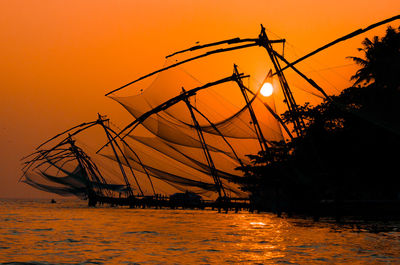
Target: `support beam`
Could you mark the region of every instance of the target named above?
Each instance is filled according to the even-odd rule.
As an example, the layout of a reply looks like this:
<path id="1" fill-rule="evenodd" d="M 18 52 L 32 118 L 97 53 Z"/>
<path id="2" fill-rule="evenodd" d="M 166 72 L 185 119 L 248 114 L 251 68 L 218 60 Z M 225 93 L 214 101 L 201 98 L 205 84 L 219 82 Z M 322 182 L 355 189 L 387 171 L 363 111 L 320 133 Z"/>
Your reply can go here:
<path id="1" fill-rule="evenodd" d="M 210 170 L 210 173 L 214 180 L 220 198 L 225 198 L 226 194 L 221 181 L 217 173 L 213 160 L 209 151 L 206 143 L 204 137 L 201 127 L 198 122 L 196 118 L 191 105 L 188 98 L 187 97 L 183 98 L 183 99 L 187 106 L 191 115 L 194 125 L 195 128 L 198 134 L 199 140 L 202 146 L 203 151 Z M 185 91 L 182 87 L 182 89 L 185 94 Z M 223 192 L 223 197 L 222 195 Z"/>
<path id="2" fill-rule="evenodd" d="M 259 143 L 260 143 L 261 151 L 267 151 L 268 149 L 266 142 L 256 116 L 253 109 L 247 94 L 246 90 L 240 77 L 238 77 L 238 72 L 237 65 L 234 65 L 234 75 L 237 76 L 236 80 L 235 80 L 239 87 L 245 100 L 247 106 L 251 117 L 252 121 Z"/>
<path id="3" fill-rule="evenodd" d="M 272 62 L 276 72 L 285 98 L 285 102 L 287 106 L 290 113 L 292 112 L 294 129 L 297 135 L 298 136 L 302 136 L 305 125 L 301 117 L 299 117 L 298 112 L 298 107 L 291 91 L 287 82 L 286 78 L 281 70 L 281 67 L 277 58 L 276 53 L 273 48 L 266 33 L 265 29 L 261 24 L 261 32 L 259 37 L 260 41 L 260 45 L 266 49 L 269 56 Z"/>
<path id="4" fill-rule="evenodd" d="M 128 194 L 133 197 L 133 192 L 130 185 L 127 175 L 122 165 L 122 163 L 119 157 L 115 147 L 116 146 L 121 153 L 127 163 L 128 167 L 129 167 L 137 185 L 140 191 L 141 195 L 144 195 L 142 190 L 138 182 L 136 177 L 133 172 L 132 168 L 130 167 L 129 162 L 125 156 L 124 155 L 121 149 L 115 140 L 108 131 L 106 125 L 105 127 L 104 121 L 100 114 L 98 114 L 99 116 L 98 120 L 98 124 L 100 124 L 104 130 L 107 138 L 108 139 L 118 164 L 122 175 L 123 175 L 124 180 L 128 190 Z"/>
<path id="5" fill-rule="evenodd" d="M 290 67 L 291 67 L 300 62 L 324 50 L 338 43 L 354 37 L 361 34 L 366 32 L 372 29 L 387 23 L 400 19 L 400 15 L 399 15 L 392 17 L 373 24 L 363 29 L 359 29 L 352 32 L 333 41 L 309 53 L 294 61 L 281 69 L 281 71 L 283 71 Z M 274 75 L 278 74 L 278 72 L 277 72 L 272 75 Z"/>
<path id="6" fill-rule="evenodd" d="M 146 168 L 137 154 L 132 148 L 125 140 L 118 136 L 118 134 L 113 130 L 109 127 L 106 128 L 125 145 L 136 157 L 139 163 L 142 167 L 146 175 L 147 176 L 152 188 L 153 194 L 156 195 L 156 194 L 153 183 L 151 179 L 150 175 L 147 170 L 147 168 Z M 120 149 L 122 154 L 124 154 L 121 149 Z M 133 175 L 133 172 L 132 173 Z"/>

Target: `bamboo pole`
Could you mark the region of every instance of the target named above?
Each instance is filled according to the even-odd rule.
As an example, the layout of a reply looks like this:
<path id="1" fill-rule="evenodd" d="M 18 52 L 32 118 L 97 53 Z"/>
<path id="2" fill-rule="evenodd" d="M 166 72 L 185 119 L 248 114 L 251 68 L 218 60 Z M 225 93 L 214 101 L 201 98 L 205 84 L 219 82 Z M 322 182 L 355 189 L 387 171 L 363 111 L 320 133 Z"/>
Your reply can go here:
<path id="1" fill-rule="evenodd" d="M 289 64 L 281 69 L 281 71 L 283 71 L 292 66 L 328 48 L 336 44 L 345 40 L 349 39 L 366 32 L 381 25 L 386 24 L 395 20 L 400 19 L 400 15 L 396 15 L 396 16 L 389 18 L 373 24 L 363 29 L 358 29 L 352 32 L 333 41 L 305 55 Z M 277 73 L 277 72 L 273 74 L 274 75 L 278 74 Z"/>
<path id="2" fill-rule="evenodd" d="M 136 157 L 137 158 L 139 163 L 142 167 L 145 173 L 148 178 L 152 188 L 154 195 L 156 194 L 153 184 L 153 183 L 149 174 L 146 167 L 144 165 L 139 157 L 136 153 L 126 141 L 120 137 L 119 137 L 117 133 L 109 127 L 107 127 L 108 129 L 109 130 L 121 140 L 129 149 Z"/>
<path id="3" fill-rule="evenodd" d="M 261 24 L 261 31 L 259 36 L 260 42 L 260 46 L 265 48 L 272 62 L 276 72 L 278 73 L 278 78 L 285 98 L 285 102 L 288 108 L 289 112 L 294 114 L 293 117 L 294 117 L 293 122 L 294 128 L 296 132 L 297 136 L 301 136 L 305 127 L 304 122 L 301 117 L 297 116 L 298 111 L 298 107 L 292 93 L 285 76 L 282 71 L 280 71 L 281 67 L 279 62 L 277 59 L 276 53 L 273 48 L 267 35 L 264 27 Z"/>
<path id="4" fill-rule="evenodd" d="M 217 133 L 221 136 L 224 141 L 232 151 L 235 157 L 242 167 L 244 166 L 243 162 L 241 160 L 237 155 L 234 149 L 230 143 L 229 143 L 225 137 L 215 125 L 201 112 L 195 107 L 192 104 L 191 107 L 193 109 L 205 119 L 206 119 L 208 123 L 212 126 L 213 129 L 217 131 Z"/>
<path id="5" fill-rule="evenodd" d="M 176 63 L 166 67 L 160 69 L 141 77 L 118 88 L 111 91 L 104 95 L 107 96 L 124 88 L 137 82 L 153 75 L 172 68 L 185 63 L 204 57 L 214 54 L 239 49 L 256 46 L 259 44 L 255 43 L 251 43 L 251 44 L 242 45 L 234 47 L 222 49 L 213 50 L 198 56 L 193 57 Z"/>
<path id="6" fill-rule="evenodd" d="M 137 118 L 129 124 L 116 135 L 116 136 L 112 138 L 119 137 L 124 133 L 125 135 L 120 138 L 124 139 L 128 135 L 140 124 L 146 120 L 150 116 L 168 108 L 178 103 L 184 99 L 184 98 L 189 97 L 195 95 L 199 91 L 207 88 L 213 86 L 227 82 L 234 81 L 236 77 L 234 75 L 212 82 L 210 82 L 202 86 L 197 87 L 187 91 L 179 95 L 172 98 L 157 106 L 151 110 L 143 114 Z M 249 77 L 240 72 L 239 76 L 242 78 Z M 108 142 L 100 148 L 96 153 L 100 152 L 109 142 Z M 125 133 L 128 129 L 130 130 L 126 133 Z"/>
<path id="7" fill-rule="evenodd" d="M 130 184 L 125 171 L 123 168 L 122 163 L 119 158 L 118 154 L 115 148 L 116 145 L 119 150 L 120 150 L 119 146 L 118 145 L 107 130 L 103 122 L 104 122 L 99 113 L 98 125 L 99 123 L 103 128 L 111 146 L 114 154 L 118 163 L 119 167 L 124 179 L 128 189 L 129 194 L 132 195 L 133 195 L 132 188 L 131 190 Z M 136 175 L 133 175 L 136 182 L 141 193 L 143 196 L 143 192 L 141 189 L 140 185 L 139 185 L 135 176 Z M 132 173 L 133 174 L 133 170 Z"/>
<path id="8" fill-rule="evenodd" d="M 39 145 L 36 149 L 37 150 L 44 145 L 49 142 L 66 133 L 74 129 L 84 126 L 88 125 L 87 129 L 88 128 L 91 127 L 91 126 L 96 124 L 96 121 L 92 121 L 94 122 L 83 123 L 66 130 L 61 133 L 58 134 L 46 141 Z"/>
<path id="9" fill-rule="evenodd" d="M 266 102 L 262 102 L 262 103 L 270 113 L 282 126 L 290 138 L 293 139 L 293 137 L 286 125 L 283 121 L 279 116 Z M 255 93 L 245 86 L 243 85 L 244 88 L 250 93 L 254 96 L 255 96 L 260 92 Z M 260 98 L 259 100 L 261 101 Z"/>
<path id="10" fill-rule="evenodd" d="M 256 116 L 253 109 L 251 104 L 249 103 L 249 99 L 245 89 L 241 78 L 237 77 L 236 82 L 238 85 L 244 98 L 250 114 L 257 137 L 259 141 L 260 145 L 262 151 L 267 151 L 268 149 L 266 142 Z M 237 65 L 234 64 L 234 75 L 237 76 L 238 72 Z"/>
<path id="11" fill-rule="evenodd" d="M 198 45 L 190 47 L 190 48 L 178 51 L 171 54 L 165 57 L 168 58 L 174 56 L 178 54 L 184 53 L 189 51 L 193 51 L 197 50 L 214 46 L 217 46 L 223 44 L 229 44 L 229 45 L 238 43 L 247 42 L 255 42 L 258 40 L 256 39 L 249 38 L 245 39 L 241 39 L 237 37 L 238 38 L 234 38 L 226 40 L 210 43 L 202 45 Z"/>
<path id="12" fill-rule="evenodd" d="M 182 99 L 186 104 L 188 108 L 193 121 L 195 127 L 198 134 L 199 140 L 202 146 L 203 151 L 210 170 L 210 173 L 214 180 L 220 198 L 222 198 L 221 190 L 222 191 L 224 196 L 223 197 L 227 197 L 221 181 L 216 171 L 215 165 L 212 158 L 205 141 L 203 133 L 199 124 L 196 118 L 190 103 L 188 97 L 186 97 Z M 182 88 L 183 92 L 185 92 L 186 91 Z"/>

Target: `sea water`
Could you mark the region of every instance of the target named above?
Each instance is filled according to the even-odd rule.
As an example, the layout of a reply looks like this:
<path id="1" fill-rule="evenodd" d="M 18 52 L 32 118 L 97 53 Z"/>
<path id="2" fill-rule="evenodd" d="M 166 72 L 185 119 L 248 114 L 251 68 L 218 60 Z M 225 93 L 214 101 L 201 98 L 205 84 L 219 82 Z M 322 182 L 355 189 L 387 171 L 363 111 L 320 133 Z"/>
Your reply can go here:
<path id="1" fill-rule="evenodd" d="M 110 207 L 92 208 L 87 207 L 85 202 L 66 200 L 52 204 L 49 200 L 0 200 L 0 264 L 400 264 L 400 223 L 374 223 L 364 224 L 356 223 L 338 224 L 326 221 L 317 222 L 301 219 L 278 218 L 272 214 L 252 214 L 247 212 L 231 213 L 227 214 L 209 210 L 134 209 Z"/>

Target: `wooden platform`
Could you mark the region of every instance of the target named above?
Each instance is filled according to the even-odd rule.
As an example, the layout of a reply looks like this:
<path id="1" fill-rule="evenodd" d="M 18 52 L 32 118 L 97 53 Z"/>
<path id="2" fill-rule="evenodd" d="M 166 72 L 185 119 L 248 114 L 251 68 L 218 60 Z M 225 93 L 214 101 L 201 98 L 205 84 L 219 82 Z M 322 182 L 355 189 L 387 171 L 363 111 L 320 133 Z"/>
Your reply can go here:
<path id="1" fill-rule="evenodd" d="M 253 208 L 250 203 L 249 199 L 245 198 L 226 198 L 219 200 L 214 201 L 208 200 L 203 200 L 194 202 L 192 201 L 171 201 L 169 197 L 165 196 L 141 196 L 122 198 L 97 196 L 88 199 L 88 206 L 94 207 L 99 204 L 99 205 L 122 206 L 128 206 L 131 208 L 150 208 L 159 209 L 163 208 L 178 209 L 178 208 L 185 209 L 211 209 L 215 210 L 228 212 L 229 211 L 233 211 L 237 212 L 243 210 L 253 211 Z"/>

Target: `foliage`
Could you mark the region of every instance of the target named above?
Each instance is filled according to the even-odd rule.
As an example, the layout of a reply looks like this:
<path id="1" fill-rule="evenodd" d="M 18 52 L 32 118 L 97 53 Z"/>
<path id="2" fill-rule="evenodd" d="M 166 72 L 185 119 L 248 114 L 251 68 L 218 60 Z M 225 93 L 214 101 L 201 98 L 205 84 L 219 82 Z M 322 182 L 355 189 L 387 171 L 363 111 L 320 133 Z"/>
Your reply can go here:
<path id="1" fill-rule="evenodd" d="M 365 46 L 358 50 L 364 53 L 365 58 L 353 57 L 348 57 L 361 66 L 362 66 L 352 78 L 352 80 L 355 80 L 355 85 L 364 82 L 365 85 L 373 81 L 382 88 L 394 88 L 398 89 L 400 84 L 399 78 L 400 60 L 400 38 L 399 29 L 395 29 L 389 26 L 385 36 L 380 39 L 376 36 L 371 40 L 367 38 L 361 43 Z"/>
<path id="2" fill-rule="evenodd" d="M 375 200 L 400 199 L 400 180 L 398 174 L 396 155 L 400 147 L 400 126 L 399 122 L 400 108 L 398 104 L 400 100 L 400 31 L 389 27 L 382 38 L 365 39 L 360 50 L 364 52 L 365 58 L 349 57 L 361 66 L 352 78 L 357 85 L 343 90 L 341 94 L 325 99 L 320 105 L 312 106 L 308 103 L 298 107 L 298 113 L 285 112 L 282 116 L 284 122 L 291 123 L 296 115 L 304 120 L 305 126 L 303 134 L 289 142 L 272 143 L 268 151 L 249 156 L 254 164 L 240 169 L 247 173 L 242 182 L 243 188 L 251 192 L 253 200 L 266 209 L 270 209 L 279 202 L 287 207 L 300 207 L 300 203 L 324 200 Z"/>

